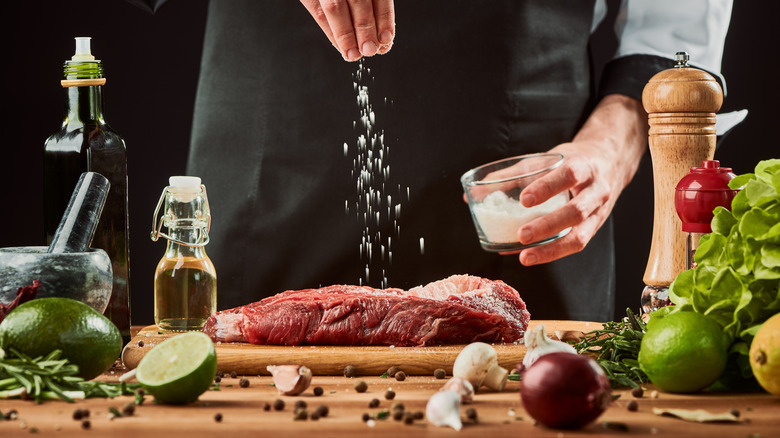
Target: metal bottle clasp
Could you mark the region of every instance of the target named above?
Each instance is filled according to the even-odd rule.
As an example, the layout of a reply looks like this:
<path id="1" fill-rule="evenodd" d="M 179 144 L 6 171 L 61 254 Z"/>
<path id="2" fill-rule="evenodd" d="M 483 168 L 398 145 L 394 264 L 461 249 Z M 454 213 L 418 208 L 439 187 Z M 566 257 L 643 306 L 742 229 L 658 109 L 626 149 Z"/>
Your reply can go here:
<path id="1" fill-rule="evenodd" d="M 167 215 L 160 216 L 158 221 L 159 212 L 165 202 L 165 198 L 170 186 L 166 186 L 161 195 L 154 212 L 152 225 L 151 240 L 155 242 L 158 241 L 159 237 L 163 237 L 172 242 L 191 247 L 204 247 L 210 242 L 209 234 L 211 223 L 211 218 L 206 189 L 205 185 L 201 185 L 204 201 L 206 208 L 206 217 L 207 221 L 206 228 L 203 232 L 203 236 L 198 243 L 192 243 L 173 238 L 162 231 L 163 224 Z"/>

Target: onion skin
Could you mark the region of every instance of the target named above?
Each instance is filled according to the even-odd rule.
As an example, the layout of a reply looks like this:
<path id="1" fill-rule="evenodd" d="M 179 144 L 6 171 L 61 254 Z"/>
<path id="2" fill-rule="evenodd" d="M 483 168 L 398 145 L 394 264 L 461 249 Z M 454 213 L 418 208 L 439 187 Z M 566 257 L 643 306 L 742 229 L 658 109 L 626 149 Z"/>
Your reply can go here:
<path id="1" fill-rule="evenodd" d="M 610 383 L 604 372 L 596 362 L 588 357 L 567 353 L 550 353 L 541 357 L 523 373 L 520 396 L 523 405 L 528 414 L 538 422 L 548 427 L 558 429 L 579 429 L 593 421 L 601 415 L 612 400 Z"/>

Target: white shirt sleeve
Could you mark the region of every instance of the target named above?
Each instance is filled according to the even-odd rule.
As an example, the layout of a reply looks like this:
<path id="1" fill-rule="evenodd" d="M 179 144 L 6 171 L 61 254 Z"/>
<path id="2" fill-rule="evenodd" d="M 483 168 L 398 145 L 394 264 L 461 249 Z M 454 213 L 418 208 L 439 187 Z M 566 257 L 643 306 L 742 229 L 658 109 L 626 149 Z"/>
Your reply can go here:
<path id="1" fill-rule="evenodd" d="M 615 31 L 619 42 L 619 46 L 615 57 L 644 54 L 672 58 L 677 51 L 686 51 L 690 56 L 690 64 L 720 75 L 722 56 L 732 10 L 732 0 L 623 0 L 616 20 Z"/>

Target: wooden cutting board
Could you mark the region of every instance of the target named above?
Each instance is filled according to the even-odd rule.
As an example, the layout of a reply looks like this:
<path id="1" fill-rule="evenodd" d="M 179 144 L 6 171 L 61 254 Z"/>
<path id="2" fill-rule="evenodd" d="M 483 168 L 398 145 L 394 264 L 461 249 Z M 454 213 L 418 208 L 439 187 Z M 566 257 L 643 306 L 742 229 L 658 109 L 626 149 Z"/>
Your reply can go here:
<path id="1" fill-rule="evenodd" d="M 240 375 L 267 375 L 266 366 L 271 365 L 292 364 L 308 366 L 315 375 L 342 375 L 345 366 L 352 364 L 360 375 L 381 375 L 391 366 L 395 366 L 411 375 L 431 375 L 436 368 L 443 368 L 451 375 L 453 362 L 464 345 L 454 345 L 415 347 L 366 346 L 274 346 L 243 343 L 215 343 L 219 371 L 226 372 L 234 371 Z M 137 333 L 123 351 L 122 360 L 127 368 L 132 369 L 136 367 L 144 355 L 153 347 L 178 333 L 161 331 L 153 325 L 144 328 Z M 528 329 L 544 323 L 548 336 L 554 339 L 578 337 L 582 333 L 602 328 L 602 323 L 578 321 L 530 321 Z M 513 344 L 498 343 L 493 345 L 497 352 L 499 364 L 510 371 L 522 360 L 526 352 L 525 344 Z"/>

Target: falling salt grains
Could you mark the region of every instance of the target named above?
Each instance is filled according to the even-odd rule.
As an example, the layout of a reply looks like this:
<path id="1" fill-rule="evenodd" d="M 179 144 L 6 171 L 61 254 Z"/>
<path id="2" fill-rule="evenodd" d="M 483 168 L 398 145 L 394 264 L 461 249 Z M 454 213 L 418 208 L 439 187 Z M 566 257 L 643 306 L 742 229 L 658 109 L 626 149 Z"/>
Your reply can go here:
<path id="1" fill-rule="evenodd" d="M 424 238 L 422 237 L 421 236 L 419 240 L 420 244 L 420 254 L 423 255 L 424 255 Z"/>
<path id="2" fill-rule="evenodd" d="M 356 93 L 355 99 L 358 109 L 358 116 L 353 122 L 353 128 L 356 132 L 354 151 L 346 141 L 343 145 L 344 156 L 351 159 L 353 167 L 351 177 L 355 179 L 356 197 L 354 204 L 356 217 L 364 227 L 362 234 L 363 238 L 359 246 L 360 258 L 365 262 L 364 275 L 360 282 L 361 285 L 371 283 L 370 273 L 372 268 L 382 270 L 381 287 L 387 288 L 387 268 L 392 262 L 392 250 L 390 236 L 386 241 L 380 237 L 380 230 L 390 226 L 396 237 L 400 236 L 400 227 L 399 222 L 402 193 L 406 190 L 406 201 L 410 201 L 410 189 L 398 184 L 398 201 L 393 205 L 393 198 L 388 194 L 384 197 L 385 185 L 389 186 L 390 166 L 388 161 L 389 149 L 384 142 L 384 132 L 376 128 L 377 116 L 370 99 L 368 84 L 373 80 L 370 69 L 361 60 L 357 70 L 353 75 L 353 88 Z M 350 215 L 350 200 L 345 200 L 345 214 Z M 372 262 L 372 255 L 375 251 L 382 255 Z M 372 266 L 380 262 L 383 266 Z M 385 107 L 389 101 L 384 98 Z"/>

